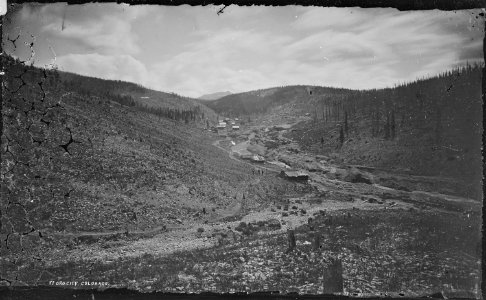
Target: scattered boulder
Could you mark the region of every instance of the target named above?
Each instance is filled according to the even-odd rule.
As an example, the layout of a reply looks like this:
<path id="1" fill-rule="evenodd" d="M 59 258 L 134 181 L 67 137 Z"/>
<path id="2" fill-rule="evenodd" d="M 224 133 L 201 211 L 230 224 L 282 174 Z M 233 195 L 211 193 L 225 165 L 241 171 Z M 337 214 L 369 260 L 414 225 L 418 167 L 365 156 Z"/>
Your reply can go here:
<path id="1" fill-rule="evenodd" d="M 177 186 L 176 192 L 181 195 L 185 195 L 189 193 L 189 187 L 188 189 L 185 185 L 181 184 L 178 188 Z"/>
<path id="2" fill-rule="evenodd" d="M 373 203 L 382 204 L 384 203 L 383 200 L 379 199 L 378 197 L 368 196 L 363 196 L 362 195 L 361 200 L 365 201 L 369 203 Z"/>
<path id="3" fill-rule="evenodd" d="M 343 178 L 345 181 L 355 183 L 360 183 L 373 184 L 374 178 L 373 180 L 373 176 L 369 173 L 361 171 L 354 167 L 349 170 L 348 170 L 346 175 Z"/>
<path id="4" fill-rule="evenodd" d="M 278 158 L 279 161 L 283 162 L 286 166 L 290 166 L 291 167 L 294 163 L 295 162 L 291 161 L 289 157 L 280 155 Z"/>
<path id="5" fill-rule="evenodd" d="M 315 156 L 316 160 L 322 160 L 327 162 L 329 159 L 329 157 L 322 155 L 317 155 Z"/>
<path id="6" fill-rule="evenodd" d="M 235 199 L 238 201 L 242 201 L 244 198 L 243 192 L 237 192 L 235 195 Z"/>
<path id="7" fill-rule="evenodd" d="M 340 179 L 345 180 L 345 178 L 348 174 L 348 172 L 344 169 L 332 167 L 328 169 L 330 170 L 329 171 L 326 175 L 328 178 L 333 179 Z"/>
<path id="8" fill-rule="evenodd" d="M 304 168 L 310 172 L 318 172 L 322 171 L 322 169 L 320 165 L 318 163 L 314 162 L 309 162 L 304 164 Z"/>

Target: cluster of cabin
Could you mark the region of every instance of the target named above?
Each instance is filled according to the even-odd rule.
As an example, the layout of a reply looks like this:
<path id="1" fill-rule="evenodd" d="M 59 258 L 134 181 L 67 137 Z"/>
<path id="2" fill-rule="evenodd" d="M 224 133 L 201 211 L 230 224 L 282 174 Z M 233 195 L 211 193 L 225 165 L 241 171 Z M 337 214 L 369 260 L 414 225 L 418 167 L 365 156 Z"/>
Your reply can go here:
<path id="1" fill-rule="evenodd" d="M 213 127 L 213 132 L 230 131 L 236 131 L 240 130 L 240 122 L 238 118 L 233 119 L 227 118 L 221 118 L 223 119 L 218 119 L 218 123 L 216 127 Z"/>

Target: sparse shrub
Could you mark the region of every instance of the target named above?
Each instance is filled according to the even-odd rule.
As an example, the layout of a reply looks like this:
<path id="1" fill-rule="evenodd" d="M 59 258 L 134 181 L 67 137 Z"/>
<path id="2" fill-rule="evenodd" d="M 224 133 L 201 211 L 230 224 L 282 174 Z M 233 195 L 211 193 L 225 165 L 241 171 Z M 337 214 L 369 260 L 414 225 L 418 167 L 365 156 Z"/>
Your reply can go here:
<path id="1" fill-rule="evenodd" d="M 241 232 L 245 231 L 247 227 L 247 224 L 245 222 L 241 222 L 236 228 L 235 226 L 235 230 Z"/>

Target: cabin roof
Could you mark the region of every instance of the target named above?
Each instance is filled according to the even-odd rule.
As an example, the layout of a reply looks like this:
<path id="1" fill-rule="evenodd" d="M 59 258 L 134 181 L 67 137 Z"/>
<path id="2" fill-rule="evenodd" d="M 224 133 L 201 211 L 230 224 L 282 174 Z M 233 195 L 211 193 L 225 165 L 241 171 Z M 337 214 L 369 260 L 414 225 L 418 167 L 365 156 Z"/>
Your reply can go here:
<path id="1" fill-rule="evenodd" d="M 309 176 L 306 172 L 300 171 L 281 171 L 281 174 L 287 176 L 285 177 L 297 178 L 304 177 L 308 178 Z"/>

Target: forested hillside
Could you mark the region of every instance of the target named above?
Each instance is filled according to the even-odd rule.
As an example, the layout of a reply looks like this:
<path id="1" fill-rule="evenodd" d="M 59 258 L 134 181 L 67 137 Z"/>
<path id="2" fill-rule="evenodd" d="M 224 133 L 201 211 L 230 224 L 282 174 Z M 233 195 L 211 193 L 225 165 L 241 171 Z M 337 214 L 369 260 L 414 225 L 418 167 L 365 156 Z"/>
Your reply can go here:
<path id="1" fill-rule="evenodd" d="M 174 93 L 167 93 L 148 89 L 140 85 L 133 83 L 114 80 L 108 80 L 84 76 L 76 74 L 64 72 L 58 72 L 64 90 L 75 92 L 81 95 L 89 97 L 93 96 L 106 98 L 124 105 L 137 107 L 137 109 L 175 120 L 181 120 L 187 123 L 201 121 L 204 125 L 206 118 L 212 122 L 215 118 L 214 112 L 194 99 L 181 96 Z"/>
<path id="2" fill-rule="evenodd" d="M 313 100 L 315 108 L 312 112 L 312 120 L 299 124 L 290 135 L 309 150 L 323 154 L 338 153 L 349 163 L 361 164 L 404 171 L 419 175 L 442 176 L 453 177 L 463 181 L 470 197 L 481 197 L 481 147 L 482 127 L 481 66 L 468 66 L 463 68 L 453 70 L 433 78 L 425 79 L 388 89 L 350 92 L 343 98 L 324 97 Z"/>

